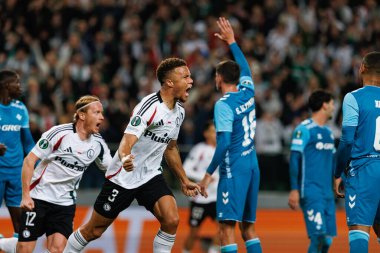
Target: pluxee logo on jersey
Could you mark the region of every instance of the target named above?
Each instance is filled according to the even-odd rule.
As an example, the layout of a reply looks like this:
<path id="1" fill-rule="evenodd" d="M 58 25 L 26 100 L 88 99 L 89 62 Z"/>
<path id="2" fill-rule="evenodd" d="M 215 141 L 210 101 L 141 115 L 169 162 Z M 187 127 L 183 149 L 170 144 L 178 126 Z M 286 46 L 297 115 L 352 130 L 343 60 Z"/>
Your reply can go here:
<path id="1" fill-rule="evenodd" d="M 61 157 L 58 156 L 56 157 L 55 158 L 56 161 L 60 162 L 60 164 L 70 169 L 74 169 L 73 170 L 82 172 L 83 171 L 86 169 L 87 169 L 88 166 L 82 166 L 78 165 L 78 162 L 77 161 L 72 164 L 68 162 Z"/>
<path id="2" fill-rule="evenodd" d="M 167 137 L 168 134 L 166 132 L 163 137 L 159 136 L 152 132 L 148 130 L 146 130 L 144 134 L 144 137 L 150 138 L 152 140 L 156 142 L 163 143 L 169 143 L 171 139 L 172 138 Z"/>
<path id="3" fill-rule="evenodd" d="M 3 131 L 10 131 L 19 132 L 21 128 L 21 126 L 19 125 L 1 125 L 0 128 Z"/>

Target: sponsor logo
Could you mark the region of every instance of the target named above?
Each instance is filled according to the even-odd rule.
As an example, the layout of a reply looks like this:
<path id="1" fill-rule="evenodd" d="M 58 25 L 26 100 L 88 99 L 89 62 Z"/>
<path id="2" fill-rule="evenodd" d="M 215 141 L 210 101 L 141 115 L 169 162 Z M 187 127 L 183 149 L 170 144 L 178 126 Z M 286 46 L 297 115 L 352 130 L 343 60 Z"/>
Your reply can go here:
<path id="1" fill-rule="evenodd" d="M 17 114 L 16 117 L 17 120 L 18 118 L 19 122 L 22 118 L 23 117 L 19 114 Z"/>
<path id="2" fill-rule="evenodd" d="M 46 149 L 49 145 L 49 141 L 47 139 L 44 139 L 40 140 L 38 144 L 41 149 Z"/>
<path id="3" fill-rule="evenodd" d="M 60 164 L 68 168 L 72 169 L 76 171 L 80 171 L 81 172 L 87 169 L 88 166 L 82 166 L 78 165 L 78 162 L 76 161 L 72 164 L 68 162 L 61 157 L 57 156 L 56 158 L 55 156 L 55 161 L 61 162 L 60 163 Z"/>
<path id="4" fill-rule="evenodd" d="M 0 128 L 2 131 L 19 132 L 21 128 L 21 126 L 19 125 L 1 125 Z"/>
<path id="5" fill-rule="evenodd" d="M 333 150 L 335 146 L 334 145 L 333 143 L 329 143 L 317 142 L 315 147 L 316 147 L 317 150 Z"/>
<path id="6" fill-rule="evenodd" d="M 89 149 L 87 152 L 87 156 L 89 159 L 93 158 L 93 157 L 95 153 L 95 151 L 93 149 Z"/>
<path id="7" fill-rule="evenodd" d="M 131 124 L 133 126 L 137 126 L 141 124 L 141 118 L 138 116 L 136 116 L 132 119 Z"/>
<path id="8" fill-rule="evenodd" d="M 150 138 L 152 140 L 156 142 L 163 143 L 169 143 L 171 139 L 172 138 L 169 138 L 167 133 L 164 134 L 164 136 L 159 136 L 152 132 L 148 130 L 146 130 L 144 134 L 144 137 Z"/>

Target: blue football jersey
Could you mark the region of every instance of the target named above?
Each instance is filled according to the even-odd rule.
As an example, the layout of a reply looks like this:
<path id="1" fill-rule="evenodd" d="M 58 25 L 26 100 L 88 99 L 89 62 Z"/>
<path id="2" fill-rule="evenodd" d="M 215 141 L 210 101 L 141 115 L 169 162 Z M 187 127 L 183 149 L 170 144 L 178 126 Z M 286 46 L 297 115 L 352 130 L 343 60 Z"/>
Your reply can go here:
<path id="1" fill-rule="evenodd" d="M 334 157 L 335 152 L 334 137 L 330 128 L 326 126 L 319 126 L 311 119 L 307 119 L 297 126 L 293 134 L 291 147 L 291 151 L 299 151 L 302 155 L 302 161 L 301 170 L 299 174 L 299 184 L 301 197 L 312 196 L 321 197 L 333 197 L 332 185 L 333 181 Z"/>
<path id="2" fill-rule="evenodd" d="M 28 112 L 24 104 L 17 100 L 12 100 L 10 104 L 6 105 L 0 104 L 0 143 L 6 144 L 7 148 L 4 156 L 0 156 L 0 168 L 6 168 L 21 167 L 23 162 L 24 157 L 28 151 L 24 151 L 21 135 L 21 128 L 29 128 L 29 117 Z"/>
<path id="3" fill-rule="evenodd" d="M 356 132 L 361 134 L 355 134 L 350 160 L 353 166 L 358 166 L 361 164 L 366 162 L 367 158 L 380 158 L 380 88 L 373 86 L 366 86 L 347 94 L 344 99 L 343 106 L 343 119 L 342 126 L 356 126 Z"/>
<path id="4" fill-rule="evenodd" d="M 214 117 L 216 132 L 231 132 L 231 144 L 219 168 L 221 177 L 226 176 L 230 178 L 234 175 L 245 173 L 248 170 L 253 170 L 257 165 L 256 151 L 254 145 L 254 140 L 256 124 L 255 106 L 253 81 L 251 76 L 241 76 L 237 92 L 228 92 L 216 103 Z"/>

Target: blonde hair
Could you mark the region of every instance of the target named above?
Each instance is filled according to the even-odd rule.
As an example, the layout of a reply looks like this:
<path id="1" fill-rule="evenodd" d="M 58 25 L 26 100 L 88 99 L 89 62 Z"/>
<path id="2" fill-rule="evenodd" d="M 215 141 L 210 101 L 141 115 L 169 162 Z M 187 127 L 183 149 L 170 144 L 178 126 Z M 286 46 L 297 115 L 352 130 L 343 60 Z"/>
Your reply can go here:
<path id="1" fill-rule="evenodd" d="M 78 112 L 86 112 L 90 104 L 96 102 L 100 102 L 100 100 L 98 97 L 90 95 L 86 95 L 81 97 L 76 101 L 75 106 L 76 112 L 73 117 L 73 121 L 75 124 L 78 120 L 79 118 Z"/>

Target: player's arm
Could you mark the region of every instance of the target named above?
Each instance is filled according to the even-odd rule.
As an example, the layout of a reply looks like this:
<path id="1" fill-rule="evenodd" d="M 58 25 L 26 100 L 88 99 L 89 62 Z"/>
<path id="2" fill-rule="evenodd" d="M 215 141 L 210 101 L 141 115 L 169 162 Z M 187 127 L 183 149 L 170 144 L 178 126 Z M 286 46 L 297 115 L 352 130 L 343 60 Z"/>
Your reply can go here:
<path id="1" fill-rule="evenodd" d="M 302 160 L 303 152 L 308 142 L 310 137 L 309 132 L 304 125 L 299 125 L 295 130 L 293 134 L 291 146 L 291 151 L 289 165 L 289 171 L 291 191 L 290 191 L 288 200 L 288 204 L 291 209 L 295 210 L 299 208 L 300 195 L 299 191 L 300 187 L 299 184 L 299 180 L 300 172 L 302 168 Z"/>
<path id="2" fill-rule="evenodd" d="M 224 41 L 228 44 L 231 51 L 233 55 L 235 60 L 239 65 L 241 69 L 241 73 L 240 74 L 241 78 L 245 79 L 249 79 L 253 86 L 251 71 L 248 63 L 244 55 L 236 42 L 233 29 L 229 21 L 223 17 L 221 17 L 217 22 L 218 26 L 220 30 L 220 33 L 215 33 L 215 36 Z"/>
<path id="3" fill-rule="evenodd" d="M 25 106 L 24 109 L 24 113 L 22 127 L 20 131 L 22 144 L 23 146 L 24 153 L 25 155 L 29 153 L 33 148 L 35 145 L 32 135 L 30 131 L 29 125 L 29 115 L 27 110 Z"/>
<path id="4" fill-rule="evenodd" d="M 23 163 L 22 172 L 22 198 L 21 205 L 20 207 L 27 210 L 32 210 L 34 207 L 34 202 L 30 196 L 30 185 L 34 170 L 35 165 L 39 159 L 38 155 L 37 157 L 33 152 L 30 152 L 25 158 Z"/>
<path id="5" fill-rule="evenodd" d="M 35 145 L 35 143 L 33 139 L 32 135 L 29 128 L 21 128 L 21 137 L 24 153 L 27 154 L 30 152 Z"/>
<path id="6" fill-rule="evenodd" d="M 342 181 L 341 176 L 344 170 L 349 164 L 353 144 L 357 125 L 358 125 L 359 111 L 358 105 L 356 100 L 352 94 L 350 92 L 345 96 L 342 107 L 343 113 L 342 129 L 342 133 L 340 141 L 337 152 L 336 164 L 334 176 L 335 176 L 335 182 L 334 186 L 336 195 L 339 197 L 344 197 L 344 195 L 341 191 L 341 183 Z"/>
<path id="7" fill-rule="evenodd" d="M 181 189 L 184 194 L 188 196 L 196 196 L 200 191 L 200 187 L 196 184 L 195 183 L 190 181 L 186 175 L 184 170 L 182 164 L 176 140 L 171 140 L 168 144 L 168 145 L 164 153 L 164 156 L 169 167 L 173 172 L 179 180 L 181 185 Z"/>
<path id="8" fill-rule="evenodd" d="M 206 190 L 208 186 L 212 181 L 212 175 L 217 168 L 221 163 L 231 143 L 231 137 L 233 125 L 234 115 L 230 107 L 223 101 L 219 100 L 215 105 L 214 114 L 215 125 L 217 134 L 217 140 L 216 138 L 217 143 L 215 151 L 211 162 L 207 169 L 207 170 L 200 184 L 202 191 L 207 196 Z"/>
<path id="9" fill-rule="evenodd" d="M 299 199 L 300 201 L 299 186 L 298 180 L 299 176 L 299 172 L 301 168 L 302 160 L 302 155 L 300 152 L 296 151 L 291 151 L 289 164 L 289 168 L 290 182 L 291 190 L 289 194 L 288 203 L 291 209 L 295 210 L 299 208 Z"/>
<path id="10" fill-rule="evenodd" d="M 5 153 L 7 148 L 5 144 L 1 143 L 0 144 L 0 156 L 3 156 Z"/>
<path id="11" fill-rule="evenodd" d="M 132 148 L 138 140 L 138 138 L 136 135 L 132 134 L 125 133 L 120 143 L 118 151 L 119 159 L 122 161 L 124 169 L 127 171 L 132 171 L 134 167 L 133 162 L 134 157 L 131 153 Z"/>
<path id="12" fill-rule="evenodd" d="M 110 151 L 106 143 L 105 143 L 103 139 L 100 143 L 101 151 L 97 158 L 96 157 L 95 163 L 96 163 L 98 168 L 104 172 L 105 172 L 112 161 L 112 157 L 110 153 Z"/>

